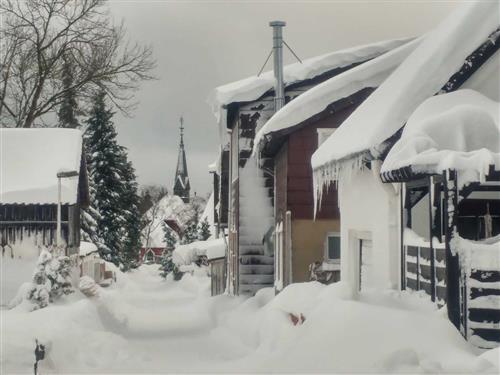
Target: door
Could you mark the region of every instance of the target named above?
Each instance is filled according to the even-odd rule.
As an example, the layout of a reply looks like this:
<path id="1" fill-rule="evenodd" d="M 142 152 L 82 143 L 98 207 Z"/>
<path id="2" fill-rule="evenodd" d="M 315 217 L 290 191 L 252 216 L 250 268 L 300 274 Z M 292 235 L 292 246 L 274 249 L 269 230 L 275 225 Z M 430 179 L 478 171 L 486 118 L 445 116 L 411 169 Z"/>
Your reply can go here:
<path id="1" fill-rule="evenodd" d="M 360 286 L 360 290 L 366 290 L 372 287 L 373 283 L 373 257 L 372 240 L 359 239 L 360 253 L 360 280 L 359 284 Z"/>

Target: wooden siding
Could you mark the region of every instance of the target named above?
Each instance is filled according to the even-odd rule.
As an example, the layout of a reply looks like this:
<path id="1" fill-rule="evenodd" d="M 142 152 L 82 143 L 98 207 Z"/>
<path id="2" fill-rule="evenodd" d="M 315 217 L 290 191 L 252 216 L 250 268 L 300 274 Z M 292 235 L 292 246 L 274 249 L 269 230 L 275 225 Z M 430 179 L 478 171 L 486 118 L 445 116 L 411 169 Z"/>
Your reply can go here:
<path id="1" fill-rule="evenodd" d="M 210 266 L 211 284 L 211 295 L 214 296 L 219 295 L 224 293 L 225 289 L 226 280 L 225 265 L 225 258 L 220 258 L 218 259 L 214 259 L 209 261 Z"/>
<path id="2" fill-rule="evenodd" d="M 22 241 L 26 238 L 37 238 L 40 245 L 47 246 L 54 245 L 56 240 L 57 216 L 57 205 L 53 204 L 35 205 L 13 204 L 0 204 L 0 246 L 4 247 L 15 244 Z M 78 205 L 62 205 L 61 210 L 61 226 L 62 238 L 68 245 L 68 255 L 75 253 L 80 243 L 80 209 Z"/>
<path id="3" fill-rule="evenodd" d="M 318 139 L 317 128 L 337 128 L 353 111 L 358 105 L 352 105 L 344 109 L 334 113 L 327 117 L 313 123 L 307 125 L 290 134 L 286 143 L 288 148 L 287 181 L 287 207 L 292 213 L 292 219 L 313 219 L 314 211 L 314 198 L 313 193 L 312 170 L 310 162 L 312 155 L 318 147 Z M 337 201 L 337 192 L 332 186 L 323 197 L 322 203 L 317 215 L 317 219 L 335 219 L 340 217 Z M 276 199 L 280 199 L 277 194 Z"/>

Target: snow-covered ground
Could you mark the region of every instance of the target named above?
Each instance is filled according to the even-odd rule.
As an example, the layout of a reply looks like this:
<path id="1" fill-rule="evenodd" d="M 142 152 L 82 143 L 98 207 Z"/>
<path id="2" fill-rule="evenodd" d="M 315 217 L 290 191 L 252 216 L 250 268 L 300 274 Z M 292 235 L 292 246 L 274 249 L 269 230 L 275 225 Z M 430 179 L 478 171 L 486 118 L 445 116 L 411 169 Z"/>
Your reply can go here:
<path id="1" fill-rule="evenodd" d="M 297 373 L 362 371 L 369 372 L 445 372 L 462 373 L 483 372 L 498 373 L 499 350 L 483 352 L 466 343 L 447 319 L 443 311 L 439 311 L 419 295 L 387 291 L 364 292 L 358 300 L 352 300 L 345 284 L 326 286 L 316 283 L 292 284 L 275 298 L 271 289 L 262 290 L 253 298 L 221 296 L 209 297 L 209 277 L 187 275 L 179 282 L 161 280 L 156 266 L 145 265 L 129 274 L 118 273 L 118 281 L 114 286 L 100 291 L 100 296 L 93 299 L 85 298 L 78 292 L 47 308 L 29 313 L 19 309 L 2 311 L 1 328 L 1 373 L 32 372 L 35 337 L 48 345 L 48 357 L 41 365 L 42 373 L 136 373 L 179 372 L 293 372 Z M 303 325 L 293 325 L 288 313 L 306 317 Z"/>

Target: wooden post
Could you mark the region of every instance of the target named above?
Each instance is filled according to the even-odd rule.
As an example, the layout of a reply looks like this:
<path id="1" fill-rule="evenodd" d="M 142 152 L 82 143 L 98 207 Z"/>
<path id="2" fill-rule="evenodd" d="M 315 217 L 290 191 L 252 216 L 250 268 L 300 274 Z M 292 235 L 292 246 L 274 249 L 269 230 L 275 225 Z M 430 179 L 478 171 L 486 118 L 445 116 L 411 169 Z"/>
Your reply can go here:
<path id="1" fill-rule="evenodd" d="M 401 290 L 406 290 L 406 254 L 404 242 L 404 230 L 405 226 L 404 217 L 404 197 L 406 193 L 406 185 L 402 182 L 400 192 L 400 228 L 401 250 L 400 248 L 401 254 Z"/>
<path id="2" fill-rule="evenodd" d="M 444 196 L 445 230 L 446 266 L 447 302 L 447 306 L 448 316 L 451 322 L 460 330 L 460 274 L 458 256 L 453 254 L 451 248 L 451 241 L 456 231 L 457 219 L 458 194 L 457 187 L 457 178 L 455 170 L 448 170 L 444 172 Z"/>
<path id="3" fill-rule="evenodd" d="M 436 290 L 435 267 L 435 253 L 433 243 L 433 223 L 434 223 L 433 219 L 434 187 L 433 182 L 431 176 L 429 176 L 428 181 L 428 194 L 429 198 L 428 200 L 429 230 L 429 235 L 430 241 L 429 240 L 430 261 L 430 273 L 431 299 L 434 303 L 436 299 Z"/>

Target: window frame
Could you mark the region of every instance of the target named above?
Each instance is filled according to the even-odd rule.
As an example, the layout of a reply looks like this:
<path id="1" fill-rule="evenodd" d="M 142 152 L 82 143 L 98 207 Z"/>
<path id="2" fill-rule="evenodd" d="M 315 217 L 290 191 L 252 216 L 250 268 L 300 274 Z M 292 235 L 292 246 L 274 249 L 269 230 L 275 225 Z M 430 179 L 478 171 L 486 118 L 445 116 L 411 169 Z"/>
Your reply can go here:
<path id="1" fill-rule="evenodd" d="M 341 258 L 341 234 L 342 233 L 333 231 L 326 233 L 326 234 L 324 242 L 324 260 L 326 263 L 335 264 L 340 264 Z M 339 239 L 339 258 L 337 259 L 333 259 L 329 257 L 329 238 L 331 237 L 338 237 Z"/>

